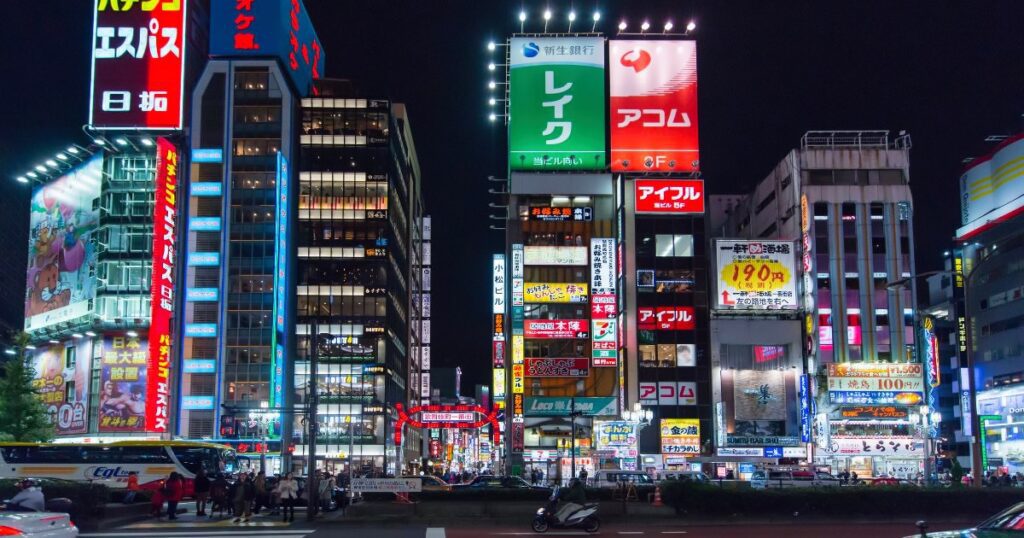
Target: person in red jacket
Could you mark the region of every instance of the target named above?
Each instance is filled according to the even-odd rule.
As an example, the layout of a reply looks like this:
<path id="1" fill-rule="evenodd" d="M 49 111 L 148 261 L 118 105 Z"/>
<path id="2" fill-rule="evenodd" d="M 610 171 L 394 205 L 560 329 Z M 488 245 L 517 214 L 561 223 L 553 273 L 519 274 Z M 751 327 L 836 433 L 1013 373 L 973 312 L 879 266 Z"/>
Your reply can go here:
<path id="1" fill-rule="evenodd" d="M 166 500 L 169 520 L 173 520 L 177 519 L 176 515 L 178 503 L 182 500 L 184 491 L 184 484 L 181 475 L 176 472 L 172 472 L 169 476 L 164 486 L 164 496 Z"/>

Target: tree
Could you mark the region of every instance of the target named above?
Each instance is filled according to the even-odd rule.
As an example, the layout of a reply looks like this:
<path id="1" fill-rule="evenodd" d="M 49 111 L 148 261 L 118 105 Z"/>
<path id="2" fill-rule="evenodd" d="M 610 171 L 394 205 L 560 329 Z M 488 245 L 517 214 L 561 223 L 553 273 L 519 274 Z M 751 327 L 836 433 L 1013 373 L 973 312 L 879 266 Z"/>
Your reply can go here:
<path id="1" fill-rule="evenodd" d="M 3 375 L 0 380 L 0 439 L 23 442 L 43 442 L 51 440 L 54 435 L 54 427 L 36 389 L 33 385 L 36 375 L 31 359 L 26 353 L 28 342 L 28 334 L 22 333 L 15 337 L 15 354 L 3 364 Z"/>

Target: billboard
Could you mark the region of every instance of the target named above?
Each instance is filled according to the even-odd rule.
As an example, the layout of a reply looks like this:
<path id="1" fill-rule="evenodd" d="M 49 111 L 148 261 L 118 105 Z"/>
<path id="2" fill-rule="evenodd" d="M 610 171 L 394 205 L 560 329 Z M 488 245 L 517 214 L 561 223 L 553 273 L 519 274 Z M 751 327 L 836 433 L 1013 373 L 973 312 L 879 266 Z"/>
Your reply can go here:
<path id="1" fill-rule="evenodd" d="M 573 319 L 571 320 L 524 320 L 524 334 L 525 338 L 541 339 L 584 339 L 589 337 L 589 333 L 588 329 L 589 323 L 586 319 Z"/>
<path id="2" fill-rule="evenodd" d="M 924 402 L 924 381 L 922 365 L 917 363 L 834 363 L 828 365 L 828 395 L 831 402 L 837 404 L 872 405 L 916 405 Z"/>
<path id="3" fill-rule="evenodd" d="M 187 1 L 175 0 L 131 1 L 95 0 L 92 45 L 92 68 L 89 115 L 89 124 L 96 129 L 124 129 L 177 130 L 182 128 Z"/>
<path id="4" fill-rule="evenodd" d="M 179 154 L 177 148 L 162 136 L 157 142 L 153 245 L 152 250 L 151 316 L 148 341 L 154 344 L 149 348 L 147 391 L 154 403 L 147 408 L 146 419 L 146 430 L 152 432 L 166 432 L 168 427 L 170 392 L 170 321 L 173 313 L 175 268 L 177 264 L 176 233 Z"/>
<path id="5" fill-rule="evenodd" d="M 534 265 L 580 266 L 587 266 L 587 247 L 579 246 L 527 246 L 523 248 L 524 260 L 523 264 L 527 266 Z"/>
<path id="6" fill-rule="evenodd" d="M 734 418 L 738 421 L 785 421 L 787 417 L 787 406 L 785 376 L 783 370 L 736 370 L 733 376 L 734 388 L 733 392 Z"/>
<path id="7" fill-rule="evenodd" d="M 605 397 L 525 397 L 525 416 L 556 416 L 565 417 L 573 409 L 580 412 L 585 416 L 598 416 L 615 415 L 618 409 L 616 397 Z"/>
<path id="8" fill-rule="evenodd" d="M 637 308 L 638 316 L 638 328 L 642 330 L 695 330 L 695 312 L 694 307 L 641 307 Z"/>
<path id="9" fill-rule="evenodd" d="M 25 332 L 31 332 L 92 313 L 95 292 L 96 250 L 95 231 L 99 224 L 99 204 L 103 159 L 103 155 L 96 155 L 87 162 L 35 190 L 31 198 L 25 309 Z"/>
<path id="10" fill-rule="evenodd" d="M 697 58 L 695 41 L 612 40 L 609 44 L 611 167 L 613 171 L 628 172 L 687 172 L 699 170 L 699 160 L 697 102 Z"/>
<path id="11" fill-rule="evenodd" d="M 588 299 L 588 286 L 584 283 L 536 283 L 526 282 L 524 285 L 524 301 L 527 303 L 586 303 Z"/>
<path id="12" fill-rule="evenodd" d="M 506 370 L 502 367 L 493 368 L 493 396 L 495 400 L 504 400 L 506 393 Z"/>
<path id="13" fill-rule="evenodd" d="M 704 180 L 645 179 L 635 179 L 634 184 L 634 212 L 638 214 L 703 214 L 705 210 Z"/>
<path id="14" fill-rule="evenodd" d="M 147 420 L 153 407 L 149 402 L 148 383 L 149 346 L 147 342 L 136 337 L 104 337 L 100 363 L 101 371 L 100 378 L 101 393 L 99 397 L 99 432 L 144 432 L 147 428 Z"/>
<path id="15" fill-rule="evenodd" d="M 970 163 L 960 178 L 961 210 L 961 222 L 964 227 L 956 233 L 960 237 L 977 231 L 988 221 L 1008 217 L 1009 204 L 1019 200 L 1024 193 L 1024 169 L 1020 166 L 1024 159 L 1024 134 L 1018 134 L 1003 141 L 993 152 Z M 974 226 L 968 226 L 983 219 Z"/>
<path id="16" fill-rule="evenodd" d="M 796 269 L 793 243 L 785 241 L 720 240 L 715 242 L 717 258 L 717 279 L 716 308 L 727 310 L 765 310 L 796 309 L 798 305 L 796 293 Z"/>
<path id="17" fill-rule="evenodd" d="M 672 455 L 700 455 L 700 423 L 698 419 L 662 418 L 660 424 L 661 450 L 663 454 Z"/>
<path id="18" fill-rule="evenodd" d="M 600 451 L 606 451 L 614 452 L 614 457 L 621 458 L 633 458 L 637 457 L 638 427 L 637 422 L 619 421 L 595 421 L 594 427 L 596 443 L 596 448 Z"/>
<path id="19" fill-rule="evenodd" d="M 525 377 L 587 377 L 589 374 L 590 362 L 588 358 L 525 358 Z"/>
<path id="20" fill-rule="evenodd" d="M 284 377 L 286 357 L 285 349 L 286 319 L 289 311 L 288 298 L 288 260 L 290 228 L 291 219 L 289 217 L 290 171 L 288 161 L 282 153 L 278 152 L 276 157 L 275 194 L 275 224 L 273 316 L 274 324 L 271 334 L 271 346 L 273 350 L 272 365 L 273 378 L 271 383 L 270 406 L 280 405 L 285 401 L 283 393 L 285 382 Z M 424 336 L 424 342 L 429 342 L 429 336 Z"/>
<path id="21" fill-rule="evenodd" d="M 314 94 L 313 80 L 321 78 L 324 73 L 325 55 L 302 0 L 239 0 L 235 1 L 217 1 L 212 3 L 210 21 L 210 57 L 275 56 L 282 62 L 285 71 L 295 85 L 299 94 L 305 97 Z"/>
<path id="22" fill-rule="evenodd" d="M 35 375 L 33 386 L 44 405 L 57 435 L 82 434 L 88 431 L 89 386 L 91 382 L 89 374 L 93 353 L 93 343 L 91 339 L 80 338 L 66 344 L 55 344 L 40 348 L 34 352 L 32 358 Z"/>
<path id="23" fill-rule="evenodd" d="M 605 72 L 604 39 L 596 37 L 567 37 L 561 38 L 521 37 L 509 41 L 509 162 L 511 170 L 600 170 L 606 168 L 605 138 Z"/>

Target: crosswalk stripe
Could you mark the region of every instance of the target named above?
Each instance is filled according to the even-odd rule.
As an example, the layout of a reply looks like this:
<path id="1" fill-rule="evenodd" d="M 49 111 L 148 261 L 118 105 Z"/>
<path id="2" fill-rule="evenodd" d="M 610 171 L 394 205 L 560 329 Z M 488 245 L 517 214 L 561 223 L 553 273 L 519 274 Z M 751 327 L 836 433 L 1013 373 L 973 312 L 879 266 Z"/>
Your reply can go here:
<path id="1" fill-rule="evenodd" d="M 212 537 L 265 535 L 270 536 L 287 536 L 291 538 L 301 538 L 315 531 L 311 529 L 302 530 L 294 529 L 253 529 L 246 531 L 226 531 L 222 532 L 206 531 L 201 534 L 192 534 L 187 531 L 175 532 L 120 532 L 86 533 L 80 534 L 79 538 L 146 537 L 178 537 L 187 536 L 191 538 L 205 538 Z"/>
<path id="2" fill-rule="evenodd" d="M 446 538 L 445 528 L 427 528 L 425 538 Z"/>

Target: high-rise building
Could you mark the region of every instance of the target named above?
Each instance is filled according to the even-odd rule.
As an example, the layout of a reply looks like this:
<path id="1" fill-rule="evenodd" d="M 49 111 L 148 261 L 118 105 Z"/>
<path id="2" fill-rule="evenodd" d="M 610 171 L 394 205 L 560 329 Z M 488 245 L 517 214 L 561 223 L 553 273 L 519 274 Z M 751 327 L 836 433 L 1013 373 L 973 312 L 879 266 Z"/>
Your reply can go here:
<path id="1" fill-rule="evenodd" d="M 949 380 L 959 396 L 957 415 L 961 421 L 957 441 L 971 435 L 980 436 L 981 453 L 980 464 L 985 472 L 998 469 L 1013 474 L 1024 470 L 1024 445 L 1019 434 L 1019 416 L 1024 405 L 1024 369 L 1020 365 L 1024 352 L 1024 289 L 1021 285 L 1021 272 L 1024 268 L 1024 204 L 1021 197 L 1024 172 L 1024 134 L 1017 134 L 1005 139 L 989 153 L 970 162 L 960 179 L 962 226 L 956 231 L 955 246 L 945 264 L 952 278 L 952 318 L 956 326 L 957 342 L 956 354 L 951 357 L 959 375 Z M 975 391 L 977 417 L 970 417 L 970 389 Z"/>
<path id="2" fill-rule="evenodd" d="M 909 136 L 902 132 L 894 138 L 886 131 L 811 131 L 731 212 L 721 230 L 722 237 L 749 240 L 743 251 L 753 272 L 732 277 L 716 266 L 718 289 L 737 280 L 758 280 L 765 265 L 766 290 L 777 303 L 764 304 L 766 292 L 714 298 L 719 303 L 751 301 L 764 307 L 789 305 L 787 291 L 771 283 L 788 279 L 786 272 L 799 276 L 799 285 L 790 288 L 803 315 L 803 365 L 796 361 L 794 330 L 787 325 L 780 341 L 764 341 L 756 334 L 738 360 L 733 348 L 745 342 L 734 340 L 722 343 L 715 366 L 724 388 L 727 367 L 735 378 L 748 368 L 758 380 L 769 375 L 779 378 L 779 388 L 764 380 L 770 391 L 757 394 L 764 399 L 786 399 L 778 417 L 753 423 L 759 431 L 752 442 L 738 445 L 762 450 L 762 456 L 777 460 L 787 457 L 785 447 L 792 446 L 789 454 L 866 477 L 884 474 L 910 479 L 924 471 L 926 430 L 920 409 L 927 404 L 924 368 L 916 352 L 916 323 L 911 190 L 909 186 Z M 780 262 L 778 272 L 756 260 L 767 260 L 771 238 L 795 244 L 796 268 Z M 738 416 L 724 416 L 726 441 L 739 430 Z M 811 418 L 808 391 L 817 395 L 817 414 Z M 813 452 L 800 454 L 809 441 Z M 757 241 L 758 256 L 748 247 Z M 793 370 L 810 378 L 788 374 Z M 733 394 L 736 409 L 741 399 Z"/>
<path id="3" fill-rule="evenodd" d="M 270 463 L 269 471 L 287 470 L 280 458 L 291 438 L 294 417 L 291 408 L 295 350 L 295 243 L 298 188 L 295 167 L 299 163 L 300 99 L 315 92 L 312 81 L 322 76 L 325 57 L 302 2 L 271 1 L 256 3 L 219 2 L 212 6 L 210 58 L 192 93 L 189 151 L 190 172 L 183 215 L 183 293 L 179 293 L 177 348 L 181 358 L 177 377 L 177 435 L 189 438 L 253 438 L 272 441 L 259 461 Z"/>
<path id="4" fill-rule="evenodd" d="M 421 399 L 419 358 L 409 350 L 420 350 L 428 326 L 421 329 L 421 290 L 429 289 L 429 275 L 420 270 L 423 212 L 420 170 L 408 115 L 403 104 L 357 97 L 348 81 L 321 80 L 317 84 L 317 95 L 302 99 L 296 247 L 296 358 L 293 386 L 296 407 L 309 404 L 312 375 L 318 390 L 315 412 L 319 430 L 316 446 L 317 467 L 342 470 L 350 464 L 361 473 L 398 473 L 403 462 L 420 463 L 421 431 L 408 427 L 401 448 L 394 445 L 395 402 L 416 406 Z M 307 458 L 308 430 L 295 423 L 296 460 Z"/>

